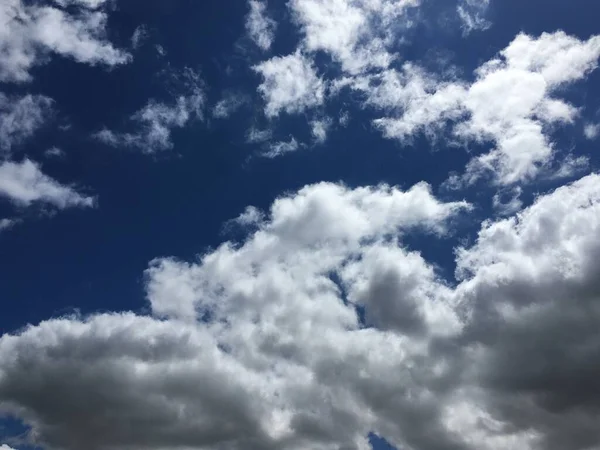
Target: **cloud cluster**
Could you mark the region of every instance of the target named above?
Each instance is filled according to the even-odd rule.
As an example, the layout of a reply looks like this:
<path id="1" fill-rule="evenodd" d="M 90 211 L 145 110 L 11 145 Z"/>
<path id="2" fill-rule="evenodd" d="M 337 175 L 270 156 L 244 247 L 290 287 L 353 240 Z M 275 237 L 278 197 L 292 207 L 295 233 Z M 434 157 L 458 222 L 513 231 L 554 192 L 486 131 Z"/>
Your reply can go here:
<path id="1" fill-rule="evenodd" d="M 491 22 L 486 19 L 485 16 L 491 0 L 461 0 L 457 7 L 457 14 L 462 24 L 463 34 L 467 35 L 474 31 L 483 31 L 491 27 Z"/>
<path id="2" fill-rule="evenodd" d="M 118 132 L 105 128 L 95 133 L 93 137 L 104 143 L 116 147 L 132 147 L 147 153 L 155 153 L 173 148 L 173 143 L 171 137 L 172 130 L 176 128 L 182 128 L 195 119 L 203 121 L 205 102 L 204 86 L 199 74 L 187 68 L 175 77 L 181 80 L 177 82 L 185 92 L 177 97 L 173 103 L 167 103 L 151 100 L 142 108 L 133 114 L 129 119 L 139 127 L 135 132 Z"/>
<path id="3" fill-rule="evenodd" d="M 403 248 L 403 236 L 416 229 L 442 237 L 453 217 L 469 205 L 439 202 L 424 183 L 405 191 L 385 186 L 352 189 L 329 183 L 313 185 L 275 201 L 267 215 L 250 207 L 237 223 L 251 230 L 243 243 L 226 242 L 192 263 L 166 258 L 154 260 L 145 274 L 151 316 L 120 313 L 53 319 L 0 339 L 0 405 L 30 424 L 37 443 L 67 449 L 215 448 L 240 449 L 369 449 L 366 436 L 373 431 L 402 449 L 511 450 L 588 450 L 598 442 L 598 400 L 593 387 L 600 373 L 597 300 L 600 253 L 600 175 L 591 175 L 538 198 L 532 206 L 509 218 L 484 223 L 473 245 L 456 249 L 457 278 L 450 284 L 420 254 Z"/>
<path id="4" fill-rule="evenodd" d="M 111 67 L 129 62 L 131 57 L 127 52 L 117 49 L 107 40 L 106 31 L 107 13 L 102 9 L 108 4 L 107 0 L 57 0 L 49 4 L 19 0 L 8 0 L 0 3 L 0 83 L 24 83 L 32 81 L 32 69 L 47 62 L 53 54 L 71 58 L 81 63 Z M 70 186 L 61 185 L 58 181 L 42 173 L 39 164 L 26 158 L 19 162 L 10 161 L 15 148 L 28 139 L 51 118 L 53 111 L 53 99 L 38 94 L 10 95 L 0 92 L 0 194 L 22 209 L 34 203 L 41 203 L 58 208 L 92 206 L 95 200 L 78 193 Z M 17 223 L 20 219 L 2 218 L 0 228 L 5 229 Z"/>
<path id="5" fill-rule="evenodd" d="M 426 350 L 421 344 L 412 348 L 408 343 L 454 332 L 459 325 L 454 314 L 447 306 L 430 301 L 414 303 L 420 284 L 436 279 L 433 271 L 419 256 L 397 247 L 397 239 L 414 228 L 437 234 L 444 233 L 445 222 L 468 206 L 463 203 L 440 203 L 423 183 L 405 191 L 386 186 L 352 189 L 322 182 L 275 201 L 268 216 L 253 213 L 255 230 L 241 246 L 229 241 L 193 264 L 165 258 L 153 261 L 146 274 L 148 298 L 154 318 L 129 313 L 96 315 L 85 319 L 75 317 L 51 320 L 12 336 L 0 338 L 0 404 L 32 425 L 38 443 L 68 449 L 85 448 L 257 448 L 368 448 L 366 435 L 376 422 L 392 423 L 408 392 L 394 394 L 398 377 L 411 380 L 405 364 L 419 359 Z M 389 263 L 413 266 L 411 275 L 403 276 L 400 266 L 389 267 L 390 276 L 374 284 L 395 280 L 391 288 L 406 289 L 404 302 L 419 325 L 385 323 L 391 329 L 406 330 L 409 335 L 363 327 L 351 301 L 368 303 L 377 286 L 369 290 L 370 274 L 364 271 L 372 260 L 386 256 Z M 343 278 L 346 289 L 331 277 L 334 273 Z M 378 323 L 380 316 L 375 314 L 367 319 Z M 348 289 L 348 300 L 344 300 L 342 290 Z M 402 315 L 399 309 L 390 305 L 396 315 Z"/>
<path id="6" fill-rule="evenodd" d="M 410 26 L 410 22 L 403 17 L 407 9 L 419 4 L 419 0 L 291 0 L 287 5 L 293 19 L 300 29 L 302 37 L 295 52 L 285 56 L 275 56 L 254 66 L 254 70 L 264 78 L 258 89 L 265 101 L 265 115 L 269 118 L 278 117 L 281 113 L 294 114 L 307 112 L 325 103 L 329 83 L 318 74 L 313 59 L 317 53 L 324 52 L 338 65 L 342 72 L 357 75 L 371 69 L 386 69 L 395 58 L 393 49 L 399 38 L 399 31 Z M 268 49 L 272 40 L 272 23 L 265 17 L 265 4 L 252 0 L 250 13 L 246 25 L 250 33 L 263 49 Z M 315 116 L 311 121 L 315 143 L 320 144 L 326 140 L 326 129 L 323 125 L 332 119 Z"/>
<path id="7" fill-rule="evenodd" d="M 104 0 L 85 0 L 57 1 L 55 6 L 45 6 L 20 0 L 5 0 L 0 5 L 0 82 L 28 82 L 32 77 L 30 70 L 35 66 L 45 62 L 51 53 L 72 58 L 76 61 L 92 65 L 99 64 L 111 66 L 127 63 L 130 59 L 130 55 L 123 51 L 115 48 L 106 38 L 106 28 L 107 14 L 100 9 L 108 1 Z"/>
<path id="8" fill-rule="evenodd" d="M 473 158 L 467 167 L 465 174 L 453 182 L 471 183 L 485 175 L 492 175 L 499 184 L 509 184 L 530 180 L 553 163 L 555 153 L 550 134 L 557 126 L 572 123 L 579 113 L 576 107 L 559 98 L 565 87 L 584 78 L 596 68 L 600 52 L 600 35 L 583 41 L 561 32 L 543 34 L 537 38 L 523 34 L 519 35 L 493 59 L 480 66 L 475 73 L 476 77 L 472 84 L 455 79 L 445 80 L 407 62 L 400 70 L 390 69 L 375 75 L 343 79 L 338 82 L 338 89 L 348 86 L 365 94 L 367 105 L 386 112 L 386 116 L 375 120 L 374 124 L 389 138 L 406 140 L 421 132 L 434 136 L 451 127 L 451 137 L 460 142 L 474 142 L 493 146 L 489 152 Z"/>

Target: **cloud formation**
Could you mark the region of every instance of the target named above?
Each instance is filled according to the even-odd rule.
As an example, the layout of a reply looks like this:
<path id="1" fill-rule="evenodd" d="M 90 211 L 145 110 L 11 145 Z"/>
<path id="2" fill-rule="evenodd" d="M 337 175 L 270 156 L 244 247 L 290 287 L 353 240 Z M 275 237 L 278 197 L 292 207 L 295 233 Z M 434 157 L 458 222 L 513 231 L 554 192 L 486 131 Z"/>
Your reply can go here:
<path id="1" fill-rule="evenodd" d="M 63 209 L 71 207 L 92 207 L 95 202 L 94 198 L 80 194 L 70 187 L 62 185 L 52 178 L 42 173 L 39 165 L 28 159 L 24 159 L 21 163 L 7 162 L 0 164 L 0 196 L 7 198 L 17 206 L 26 207 L 34 203 L 42 203 L 54 206 L 59 209 Z"/>
<path id="2" fill-rule="evenodd" d="M 40 95 L 9 96 L 0 92 L 0 153 L 5 155 L 9 153 L 13 146 L 21 143 L 33 135 L 35 131 L 41 127 L 51 115 L 53 102 L 50 98 Z"/>
<path id="3" fill-rule="evenodd" d="M 474 31 L 483 31 L 491 27 L 491 22 L 485 18 L 485 14 L 488 8 L 489 8 L 490 0 L 461 0 L 457 7 L 457 13 L 462 24 L 463 32 L 465 36 Z"/>
<path id="4" fill-rule="evenodd" d="M 264 78 L 258 89 L 266 102 L 265 111 L 266 117 L 276 117 L 282 112 L 290 114 L 302 112 L 313 107 L 321 105 L 324 101 L 325 87 L 323 80 L 319 77 L 311 60 L 299 51 L 290 55 L 279 57 L 274 57 L 253 67 L 253 69 Z"/>
<path id="5" fill-rule="evenodd" d="M 538 37 L 520 34 L 493 59 L 480 66 L 475 72 L 476 80 L 470 84 L 456 79 L 446 80 L 406 62 L 400 70 L 390 69 L 375 75 L 343 79 L 336 84 L 338 89 L 348 86 L 365 93 L 367 105 L 388 112 L 387 116 L 375 120 L 374 124 L 389 138 L 407 140 L 422 132 L 434 137 L 450 126 L 453 138 L 465 143 L 473 142 L 493 146 L 489 152 L 473 158 L 468 165 L 465 174 L 453 182 L 470 184 L 484 176 L 492 176 L 498 184 L 509 184 L 531 180 L 552 163 L 555 153 L 550 134 L 555 127 L 572 123 L 578 115 L 578 108 L 559 98 L 562 88 L 585 77 L 596 68 L 600 52 L 600 35 L 583 41 L 562 32 L 545 33 Z"/>
<path id="6" fill-rule="evenodd" d="M 288 141 L 278 141 L 270 143 L 267 147 L 269 149 L 261 155 L 270 158 L 274 158 L 282 155 L 288 153 L 293 152 L 299 149 L 303 145 L 297 141 L 292 135 Z"/>
<path id="7" fill-rule="evenodd" d="M 253 213 L 249 236 L 241 245 L 227 241 L 192 264 L 172 259 L 155 259 L 146 273 L 147 296 L 154 318 L 128 313 L 54 319 L 0 339 L 0 398 L 8 409 L 32 425 L 39 442 L 69 450 L 82 447 L 104 449 L 185 447 L 367 449 L 366 435 L 372 430 L 400 448 L 584 450 L 598 442 L 597 407 L 593 387 L 599 374 L 596 362 L 600 355 L 597 298 L 600 252 L 600 175 L 590 175 L 538 198 L 533 205 L 508 218 L 484 223 L 473 246 L 457 248 L 457 279 L 454 287 L 438 276 L 433 265 L 402 246 L 403 236 L 416 228 L 442 236 L 450 218 L 468 206 L 463 203 L 440 203 L 423 183 L 405 191 L 385 186 L 353 189 L 326 183 L 308 186 L 295 194 L 275 200 L 268 214 Z"/>
<path id="8" fill-rule="evenodd" d="M 394 58 L 390 47 L 397 43 L 398 30 L 409 23 L 402 18 L 407 8 L 417 6 L 420 0 L 291 0 L 289 6 L 295 20 L 299 25 L 304 35 L 301 47 L 308 52 L 324 51 L 329 54 L 333 60 L 339 63 L 344 71 L 355 74 L 370 68 L 386 68 Z"/>
<path id="9" fill-rule="evenodd" d="M 374 431 L 399 448 L 566 450 L 588 450 L 598 441 L 597 401 L 593 388 L 598 372 L 599 343 L 597 298 L 600 252 L 596 237 L 600 231 L 600 176 L 592 175 L 538 198 L 532 206 L 509 218 L 484 223 L 474 245 L 457 249 L 457 279 L 454 287 L 438 276 L 433 265 L 402 246 L 403 236 L 416 228 L 442 236 L 450 218 L 468 206 L 463 203 L 441 203 L 433 197 L 427 185 L 419 184 L 405 192 L 385 186 L 351 189 L 328 183 L 315 184 L 274 202 L 268 214 L 252 213 L 252 223 L 239 222 L 254 229 L 243 243 L 226 242 L 192 264 L 173 259 L 156 259 L 146 273 L 147 294 L 153 317 L 122 313 L 53 319 L 0 339 L 0 397 L 4 408 L 31 423 L 38 443 L 67 449 L 200 448 L 368 449 L 367 434 Z"/>
<path id="10" fill-rule="evenodd" d="M 352 189 L 322 182 L 275 201 L 268 216 L 254 215 L 256 230 L 241 247 L 229 241 L 193 264 L 170 259 L 155 259 L 146 273 L 148 299 L 155 317 L 138 316 L 131 313 L 96 315 L 85 319 L 76 317 L 51 320 L 12 336 L 0 338 L 0 397 L 3 406 L 32 425 L 39 443 L 68 449 L 85 448 L 99 449 L 199 447 L 232 448 L 367 448 L 366 435 L 377 416 L 393 417 L 384 411 L 394 405 L 385 399 L 395 377 L 408 375 L 402 366 L 423 350 L 409 349 L 407 339 L 395 334 L 362 327 L 353 305 L 343 301 L 341 288 L 329 276 L 349 262 L 344 278 L 352 294 L 354 284 L 365 285 L 359 261 L 381 246 L 416 264 L 425 264 L 419 256 L 382 241 L 388 234 L 398 237 L 416 227 L 439 235 L 444 232 L 446 221 L 466 207 L 465 203 L 440 203 L 423 183 L 404 192 L 387 186 Z M 449 308 L 431 303 L 413 305 L 405 300 L 425 329 L 430 322 L 437 324 L 434 336 L 450 332 L 458 325 Z"/>
<path id="11" fill-rule="evenodd" d="M 272 44 L 277 26 L 276 22 L 267 15 L 267 7 L 266 2 L 258 0 L 249 0 L 250 11 L 246 17 L 245 27 L 249 36 L 256 45 L 264 51 L 269 50 Z"/>
<path id="12" fill-rule="evenodd" d="M 94 65 L 100 64 L 110 67 L 126 63 L 131 59 L 129 54 L 113 47 L 106 37 L 106 28 L 107 14 L 100 9 L 108 2 L 104 0 L 86 1 L 82 0 L 62 1 L 55 2 L 56 6 L 45 6 L 20 0 L 5 0 L 0 5 L 0 82 L 26 82 L 31 80 L 30 70 L 35 66 L 46 62 L 48 55 L 55 54 L 71 58 L 79 62 Z"/>
<path id="13" fill-rule="evenodd" d="M 95 133 L 93 137 L 104 143 L 116 147 L 132 147 L 147 153 L 153 153 L 171 149 L 173 145 L 171 134 L 173 129 L 185 127 L 192 119 L 203 120 L 205 103 L 204 87 L 199 74 L 190 69 L 186 69 L 175 78 L 181 78 L 185 93 L 177 96 L 173 103 L 167 103 L 151 100 L 142 108 L 131 116 L 130 120 L 140 127 L 134 132 L 118 132 L 105 128 Z"/>

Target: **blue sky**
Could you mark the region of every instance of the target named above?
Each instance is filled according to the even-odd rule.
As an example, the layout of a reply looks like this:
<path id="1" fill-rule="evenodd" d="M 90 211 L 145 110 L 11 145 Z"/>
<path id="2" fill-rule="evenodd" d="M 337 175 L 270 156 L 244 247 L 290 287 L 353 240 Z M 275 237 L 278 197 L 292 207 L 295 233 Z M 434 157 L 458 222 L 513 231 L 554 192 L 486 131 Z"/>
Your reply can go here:
<path id="1" fill-rule="evenodd" d="M 7 1 L 0 5 L 0 284 L 0 450 L 51 449 L 387 449 L 596 449 L 600 438 L 594 381 L 600 373 L 599 288 L 600 179 L 597 146 L 600 135 L 599 7 L 588 1 L 444 0 L 241 0 L 234 2 L 85 0 Z"/>

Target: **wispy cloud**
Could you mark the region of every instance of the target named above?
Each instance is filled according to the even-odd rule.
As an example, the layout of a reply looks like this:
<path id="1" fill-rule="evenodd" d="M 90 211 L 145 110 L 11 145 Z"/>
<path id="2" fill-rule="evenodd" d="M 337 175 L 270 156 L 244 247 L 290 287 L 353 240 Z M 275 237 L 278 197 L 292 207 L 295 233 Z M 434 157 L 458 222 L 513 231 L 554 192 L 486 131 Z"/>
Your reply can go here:
<path id="1" fill-rule="evenodd" d="M 249 0 L 250 11 L 246 17 L 246 22 L 245 26 L 248 34 L 255 44 L 264 51 L 269 50 L 273 42 L 277 25 L 275 21 L 267 15 L 267 5 L 265 1 L 259 0 Z"/>

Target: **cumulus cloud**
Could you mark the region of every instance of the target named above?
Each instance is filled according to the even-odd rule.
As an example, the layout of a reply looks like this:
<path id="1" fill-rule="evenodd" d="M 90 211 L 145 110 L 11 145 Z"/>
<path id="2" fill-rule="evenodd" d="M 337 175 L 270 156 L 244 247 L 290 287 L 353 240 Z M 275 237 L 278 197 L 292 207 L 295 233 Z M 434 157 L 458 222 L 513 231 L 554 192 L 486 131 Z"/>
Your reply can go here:
<path id="1" fill-rule="evenodd" d="M 36 443 L 68 449 L 85 448 L 201 448 L 368 449 L 367 435 L 370 430 L 401 427 L 409 436 L 404 441 L 425 439 L 433 427 L 421 418 L 435 418 L 420 375 L 442 379 L 421 362 L 427 353 L 426 339 L 455 332 L 460 326 L 449 307 L 428 300 L 416 302 L 420 288 L 416 284 L 432 281 L 436 276 L 418 254 L 407 252 L 396 246 L 404 233 L 416 228 L 442 234 L 449 219 L 467 206 L 463 203 L 443 203 L 434 198 L 424 183 L 405 191 L 386 186 L 353 189 L 322 182 L 277 200 L 266 215 L 252 215 L 257 228 L 241 246 L 228 242 L 191 264 L 172 259 L 153 260 L 146 274 L 147 295 L 155 318 L 125 313 L 54 319 L 0 339 L 0 397 L 3 408 L 31 424 Z M 385 323 L 386 331 L 362 326 L 352 302 L 374 302 L 391 278 L 390 292 L 397 288 L 406 293 L 403 301 L 418 326 Z M 391 275 L 371 282 L 369 269 L 381 246 L 391 267 L 385 269 Z M 398 318 L 403 316 L 400 305 L 390 305 Z M 397 421 L 398 417 L 419 418 L 415 423 Z M 405 265 L 412 267 L 413 275 L 402 276 Z M 377 313 L 368 319 L 378 323 L 381 318 Z M 337 271 L 340 282 L 330 276 Z"/>
<path id="2" fill-rule="evenodd" d="M 530 180 L 552 163 L 555 155 L 550 133 L 558 126 L 572 123 L 579 113 L 576 107 L 559 98 L 562 88 L 585 77 L 596 68 L 600 52 L 600 35 L 583 41 L 561 32 L 543 34 L 537 38 L 520 33 L 498 56 L 479 67 L 475 73 L 477 79 L 471 84 L 455 79 L 445 80 L 407 62 L 400 70 L 389 69 L 375 75 L 350 78 L 339 81 L 335 87 L 339 90 L 347 86 L 365 93 L 367 104 L 387 112 L 386 116 L 375 120 L 374 124 L 389 138 L 406 140 L 421 132 L 434 136 L 450 126 L 454 139 L 462 142 L 473 142 L 493 146 L 491 150 L 471 160 L 463 177 L 456 181 L 469 184 L 486 175 L 492 175 L 499 184 L 508 184 Z"/>
<path id="3" fill-rule="evenodd" d="M 193 119 L 203 120 L 204 114 L 205 96 L 202 83 L 199 74 L 187 69 L 183 73 L 185 94 L 179 95 L 173 103 L 167 103 L 151 100 L 141 109 L 132 115 L 130 119 L 139 126 L 139 130 L 132 132 L 118 132 L 105 128 L 95 133 L 93 137 L 106 144 L 117 147 L 121 146 L 137 148 L 146 153 L 153 153 L 170 149 L 174 146 L 171 139 L 172 129 L 185 127 Z"/>
<path id="4" fill-rule="evenodd" d="M 13 146 L 21 143 L 26 139 L 33 135 L 34 132 L 41 127 L 52 114 L 52 106 L 53 102 L 50 98 L 40 95 L 9 96 L 0 92 L 0 151 L 5 154 L 9 152 Z"/>
<path id="5" fill-rule="evenodd" d="M 597 360 L 600 349 L 597 329 L 593 324 L 599 321 L 598 301 L 599 247 L 595 237 L 600 229 L 600 177 L 594 174 L 539 198 L 532 206 L 515 216 L 483 227 L 474 247 L 458 251 L 458 275 L 466 277 L 456 290 L 468 320 L 464 335 L 469 344 L 467 380 L 473 384 L 473 392 L 504 430 L 511 430 L 528 436 L 529 445 L 512 447 L 557 450 L 594 448 L 600 437 L 596 426 L 598 398 L 590 383 L 598 374 Z"/>
<path id="6" fill-rule="evenodd" d="M 265 1 L 255 0 L 249 0 L 248 5 L 249 3 L 250 10 L 246 18 L 245 28 L 249 36 L 259 48 L 265 51 L 269 50 L 273 41 L 277 25 L 275 21 L 267 15 L 267 5 Z"/>
<path id="7" fill-rule="evenodd" d="M 599 442 L 597 380 L 600 373 L 598 286 L 600 271 L 600 175 L 593 174 L 539 197 L 523 211 L 504 219 L 484 222 L 473 244 L 456 249 L 456 279 L 447 283 L 422 256 L 403 247 L 403 237 L 415 229 L 443 236 L 453 216 L 468 206 L 463 203 L 441 203 L 424 183 L 405 191 L 385 186 L 352 189 L 327 182 L 309 186 L 275 201 L 268 212 L 246 211 L 240 217 L 252 216 L 252 230 L 243 242 L 226 242 L 190 263 L 166 257 L 153 261 L 145 274 L 151 316 L 120 313 L 53 319 L 0 338 L 0 397 L 2 408 L 31 424 L 35 442 L 64 449 L 199 448 L 368 449 L 367 433 L 376 432 L 398 448 L 477 450 L 589 450 Z"/>
<path id="8" fill-rule="evenodd" d="M 35 66 L 44 63 L 50 53 L 72 58 L 76 61 L 92 65 L 101 64 L 111 66 L 127 63 L 130 59 L 130 55 L 123 51 L 115 48 L 106 38 L 106 28 L 107 14 L 99 8 L 107 4 L 106 0 L 55 2 L 59 7 L 34 4 L 20 0 L 7 0 L 0 3 L 0 82 L 25 82 L 31 80 L 30 70 Z M 69 6 L 76 8 L 65 8 Z"/>
<path id="9" fill-rule="evenodd" d="M 341 65 L 342 70 L 355 74 L 370 68 L 386 68 L 394 58 L 389 47 L 396 43 L 398 29 L 408 24 L 402 17 L 406 9 L 419 4 L 419 0 L 290 0 L 289 7 L 295 20 L 299 24 L 304 35 L 302 46 L 308 52 L 324 51 Z"/>
<path id="10" fill-rule="evenodd" d="M 312 61 L 298 50 L 297 52 L 286 56 L 274 57 L 253 67 L 253 69 L 263 77 L 263 81 L 258 88 L 266 103 L 265 108 L 265 114 L 269 117 L 276 117 L 282 112 L 290 114 L 302 112 L 313 107 L 321 105 L 324 101 L 325 93 L 325 83 L 318 75 Z"/>
<path id="11" fill-rule="evenodd" d="M 7 162 L 0 164 L 0 196 L 7 198 L 16 205 L 25 207 L 35 203 L 45 203 L 60 209 L 72 207 L 92 207 L 95 202 L 94 198 L 82 195 L 69 186 L 65 186 L 42 172 L 38 164 L 28 159 L 24 159 L 21 163 Z"/>

